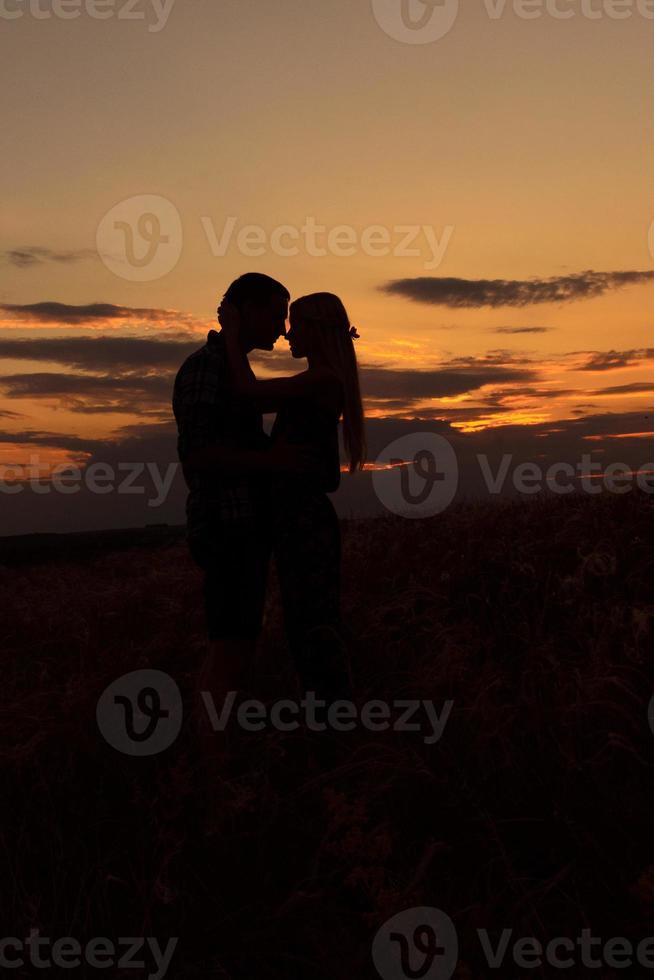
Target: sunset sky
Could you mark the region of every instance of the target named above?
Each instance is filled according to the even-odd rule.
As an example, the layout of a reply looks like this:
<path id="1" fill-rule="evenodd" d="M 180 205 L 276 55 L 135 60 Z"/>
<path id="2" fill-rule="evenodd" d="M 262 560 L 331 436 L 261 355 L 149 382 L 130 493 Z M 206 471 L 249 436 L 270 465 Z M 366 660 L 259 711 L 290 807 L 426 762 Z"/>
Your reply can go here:
<path id="1" fill-rule="evenodd" d="M 23 13 L 0 23 L 0 77 L 6 102 L 0 169 L 3 190 L 0 297 L 0 462 L 20 464 L 34 451 L 51 462 L 85 458 L 102 445 L 153 432 L 171 432 L 170 391 L 175 370 L 212 325 L 217 301 L 230 281 L 245 271 L 263 271 L 283 281 L 294 296 L 325 289 L 341 295 L 361 335 L 357 346 L 370 415 L 443 419 L 464 433 L 509 424 L 546 428 L 611 414 L 611 425 L 595 424 L 594 435 L 654 432 L 648 417 L 654 401 L 652 319 L 654 292 L 654 117 L 651 110 L 654 23 L 634 2 L 626 19 L 616 19 L 599 0 L 559 0 L 574 17 L 520 17 L 508 2 L 501 17 L 488 16 L 493 4 L 466 0 L 451 31 L 431 44 L 404 43 L 384 31 L 369 0 L 282 0 L 176 0 L 163 24 L 160 4 L 139 0 L 129 20 L 119 0 L 99 20 L 81 3 L 76 20 L 52 16 L 52 2 L 7 0 L 2 8 Z M 171 270 L 143 282 L 118 247 L 127 234 L 108 235 L 121 201 L 155 197 L 169 202 L 161 229 L 177 259 Z M 353 228 L 352 254 L 311 255 L 301 231 L 308 220 L 327 229 Z M 245 225 L 265 229 L 264 255 L 243 255 L 236 238 Z M 297 229 L 297 256 L 277 255 L 268 238 L 280 225 Z M 374 225 L 386 231 L 389 255 L 368 254 L 361 241 Z M 406 226 L 416 226 L 413 256 L 393 254 Z M 235 230 L 224 255 L 213 254 L 230 217 Z M 289 366 L 284 357 L 256 361 L 262 374 Z M 423 228 L 445 249 L 437 267 Z M 182 234 L 164 221 L 178 213 Z M 425 11 L 421 0 L 411 0 L 416 17 Z M 148 248 L 135 237 L 139 256 Z"/>

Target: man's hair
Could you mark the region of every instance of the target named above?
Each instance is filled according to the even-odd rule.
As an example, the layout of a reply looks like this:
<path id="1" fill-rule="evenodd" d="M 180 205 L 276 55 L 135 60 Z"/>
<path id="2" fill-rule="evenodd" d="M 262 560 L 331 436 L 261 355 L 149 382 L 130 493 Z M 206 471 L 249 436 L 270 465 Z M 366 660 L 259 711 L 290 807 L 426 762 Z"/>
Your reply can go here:
<path id="1" fill-rule="evenodd" d="M 238 308 L 247 302 L 251 302 L 257 305 L 264 305 L 274 296 L 280 296 L 290 301 L 290 293 L 281 283 L 266 275 L 258 273 L 246 273 L 236 280 L 229 286 L 224 298 Z"/>

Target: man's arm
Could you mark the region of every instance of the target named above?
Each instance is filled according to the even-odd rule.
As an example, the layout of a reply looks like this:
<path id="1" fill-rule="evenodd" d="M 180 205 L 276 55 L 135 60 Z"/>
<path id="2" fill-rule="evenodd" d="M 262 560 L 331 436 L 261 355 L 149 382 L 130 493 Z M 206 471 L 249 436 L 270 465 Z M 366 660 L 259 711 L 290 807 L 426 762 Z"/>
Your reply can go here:
<path id="1" fill-rule="evenodd" d="M 173 408 L 178 427 L 178 453 L 185 476 L 198 472 L 223 474 L 229 476 L 245 476 L 283 472 L 304 472 L 311 469 L 310 456 L 299 447 L 292 447 L 282 443 L 269 450 L 260 451 L 234 448 L 216 440 L 215 425 L 216 405 L 215 401 L 216 389 L 220 379 L 209 364 L 201 357 L 185 363 L 176 379 L 173 401 Z"/>
<path id="2" fill-rule="evenodd" d="M 245 476 L 292 471 L 299 472 L 311 467 L 304 462 L 310 459 L 309 455 L 302 452 L 301 447 L 278 444 L 269 450 L 260 451 L 237 450 L 219 445 L 210 445 L 192 450 L 182 462 L 185 472 L 211 472 L 234 476 Z"/>

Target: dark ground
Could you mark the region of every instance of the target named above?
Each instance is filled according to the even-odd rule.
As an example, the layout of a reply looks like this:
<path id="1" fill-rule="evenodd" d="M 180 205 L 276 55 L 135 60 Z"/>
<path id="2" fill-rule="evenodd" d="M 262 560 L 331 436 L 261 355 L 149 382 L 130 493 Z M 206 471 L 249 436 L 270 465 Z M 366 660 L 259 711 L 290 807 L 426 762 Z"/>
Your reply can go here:
<path id="1" fill-rule="evenodd" d="M 634 493 L 626 497 L 565 499 L 500 506 L 460 507 L 427 522 L 390 518 L 344 523 L 345 610 L 357 700 L 412 698 L 455 701 L 442 741 L 430 747 L 415 733 L 354 732 L 325 739 L 309 732 L 239 733 L 229 761 L 210 760 L 187 718 L 175 745 L 156 757 L 132 758 L 103 742 L 96 723 L 96 700 L 111 681 L 132 670 L 157 667 L 176 679 L 189 706 L 204 649 L 200 583 L 178 528 L 0 542 L 0 630 L 5 668 L 0 719 L 3 810 L 0 905 L 3 936 L 26 936 L 33 927 L 52 937 L 138 936 L 181 937 L 169 977 L 268 980 L 365 980 L 376 976 L 369 951 L 376 932 L 389 917 L 412 906 L 436 906 L 453 918 L 460 936 L 459 978 L 534 976 L 640 977 L 638 970 L 489 970 L 480 959 L 474 930 L 512 928 L 517 936 L 576 937 L 588 926 L 596 936 L 641 939 L 654 933 L 654 856 L 652 844 L 654 737 L 648 723 L 648 705 L 654 693 L 654 501 Z M 256 695 L 267 701 L 295 694 L 273 582 L 263 642 L 256 666 Z M 110 976 L 147 975 L 119 969 Z"/>

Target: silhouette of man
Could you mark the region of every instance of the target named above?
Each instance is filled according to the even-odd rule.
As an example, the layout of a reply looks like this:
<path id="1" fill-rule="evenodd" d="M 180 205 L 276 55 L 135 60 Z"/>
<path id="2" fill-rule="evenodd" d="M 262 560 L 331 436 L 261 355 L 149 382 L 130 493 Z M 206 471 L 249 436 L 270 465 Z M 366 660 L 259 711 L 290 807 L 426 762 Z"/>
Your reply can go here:
<path id="1" fill-rule="evenodd" d="M 243 688 L 261 626 L 271 545 L 268 483 L 272 473 L 301 469 L 301 450 L 283 445 L 272 448 L 263 428 L 261 412 L 250 399 L 235 396 L 222 334 L 211 329 L 206 344 L 187 359 L 178 372 L 174 385 L 173 408 L 178 428 L 178 452 L 189 491 L 187 502 L 187 537 L 192 556 L 204 572 L 204 599 L 210 645 L 209 669 L 205 679 L 219 695 Z M 290 296 L 285 286 L 265 275 L 250 272 L 231 284 L 224 297 L 238 308 L 240 316 L 240 339 L 245 353 L 258 349 L 271 351 L 280 336 L 284 336 Z"/>

